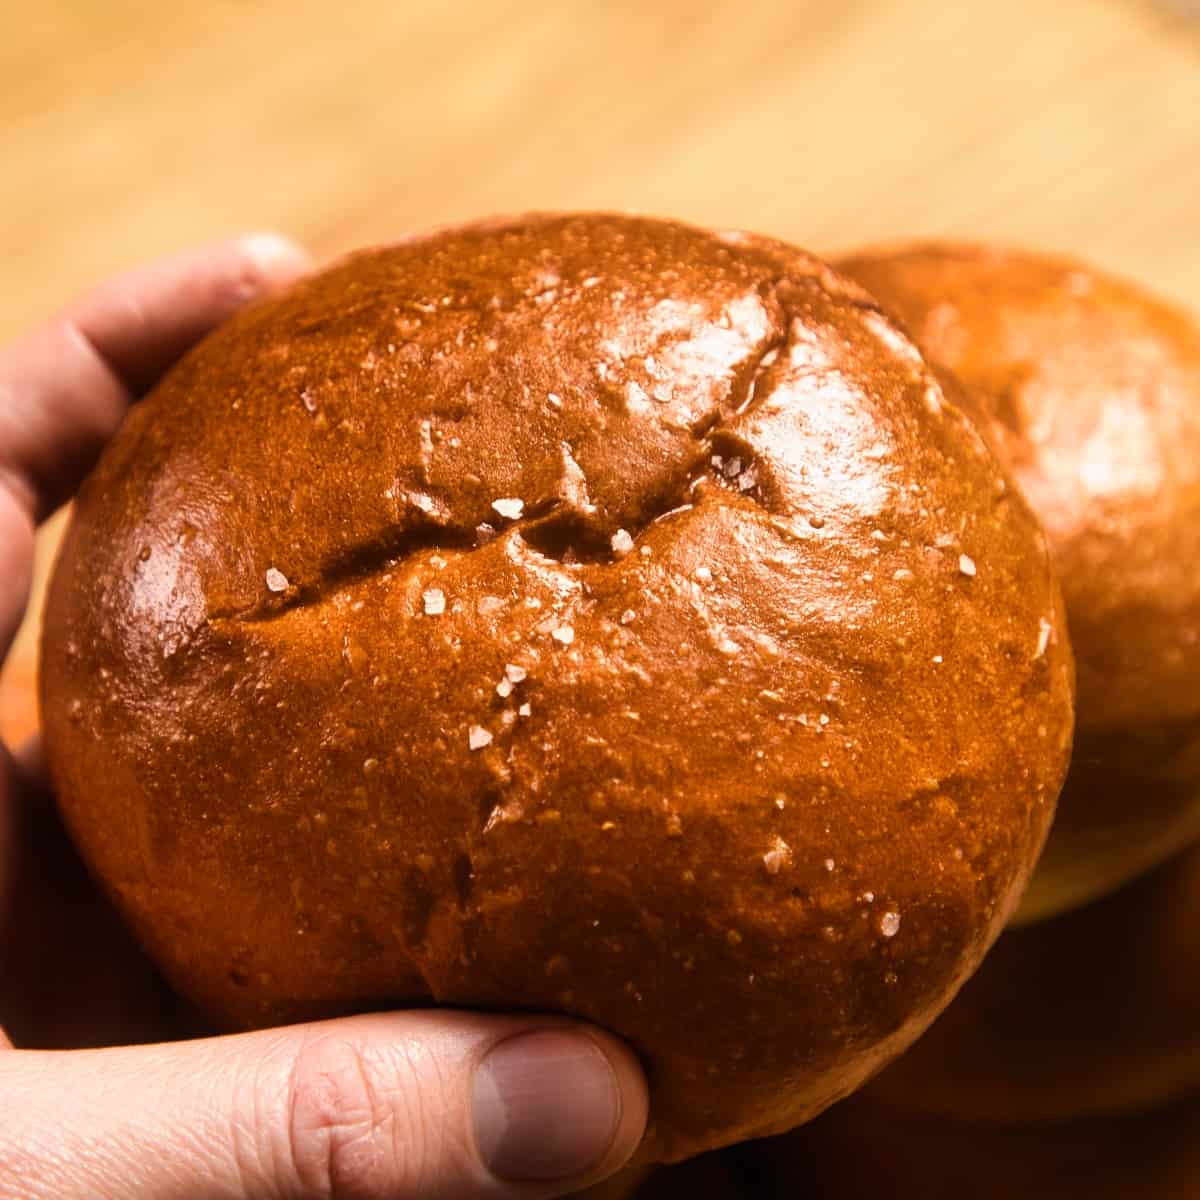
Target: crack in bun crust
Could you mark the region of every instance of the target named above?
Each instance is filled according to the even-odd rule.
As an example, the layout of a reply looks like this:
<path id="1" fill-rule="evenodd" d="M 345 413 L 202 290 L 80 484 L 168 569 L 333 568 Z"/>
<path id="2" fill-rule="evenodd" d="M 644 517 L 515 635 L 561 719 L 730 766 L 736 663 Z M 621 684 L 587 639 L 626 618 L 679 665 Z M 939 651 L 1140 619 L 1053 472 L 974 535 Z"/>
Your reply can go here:
<path id="1" fill-rule="evenodd" d="M 66 820 L 88 860 L 173 984 L 226 1024 L 240 1027 L 398 1003 L 573 1012 L 626 1036 L 648 1064 L 654 1117 L 642 1157 L 667 1160 L 804 1122 L 906 1047 L 945 1005 L 1007 919 L 1042 845 L 1070 748 L 1073 668 L 1042 534 L 979 436 L 907 339 L 863 291 L 802 251 L 752 235 L 718 235 L 665 221 L 596 215 L 525 218 L 450 231 L 355 255 L 236 316 L 184 359 L 132 414 L 82 491 L 54 579 L 45 622 L 43 704 L 49 760 Z"/>

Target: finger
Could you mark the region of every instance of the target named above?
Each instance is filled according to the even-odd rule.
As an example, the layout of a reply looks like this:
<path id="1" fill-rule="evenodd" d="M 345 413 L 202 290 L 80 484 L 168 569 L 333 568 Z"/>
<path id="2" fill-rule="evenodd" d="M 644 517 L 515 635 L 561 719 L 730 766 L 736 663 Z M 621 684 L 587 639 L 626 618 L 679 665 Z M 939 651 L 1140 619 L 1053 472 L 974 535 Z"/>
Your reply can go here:
<path id="1" fill-rule="evenodd" d="M 0 350 L 0 657 L 12 642 L 27 601 L 33 551 L 33 527 L 72 494 L 131 404 L 180 354 L 246 300 L 293 279 L 307 268 L 308 260 L 301 249 L 275 235 L 251 235 L 186 252 L 105 283 L 47 323 Z"/>
<path id="2" fill-rule="evenodd" d="M 19 839 L 17 792 L 18 773 L 6 747 L 0 744 L 0 971 L 6 967 L 5 930 L 13 906 L 12 901 L 17 876 Z M 9 1045 L 3 1019 L 0 1014 L 0 1050 Z"/>
<path id="3" fill-rule="evenodd" d="M 32 520 L 41 519 L 72 493 L 128 407 L 183 352 L 245 301 L 296 277 L 308 267 L 301 249 L 275 235 L 252 235 L 193 250 L 130 272 L 100 286 L 48 323 L 29 332 L 0 353 L 0 482 Z"/>
<path id="4" fill-rule="evenodd" d="M 563 1196 L 613 1173 L 631 1155 L 643 1133 L 647 1105 L 644 1078 L 633 1055 L 610 1035 L 565 1021 L 452 1013 L 420 1012 L 360 1017 L 227 1038 L 135 1048 L 60 1053 L 11 1051 L 0 1054 L 0 1095 L 15 1097 L 0 1128 L 0 1194 L 43 1200 L 118 1194 L 131 1200 L 268 1200 L 351 1197 L 361 1200 L 467 1200 Z"/>
<path id="5" fill-rule="evenodd" d="M 27 606 L 32 585 L 34 558 L 34 526 L 26 500 L 21 498 L 20 489 L 4 486 L 4 469 L 0 464 L 0 662 L 5 658 L 18 630 Z M 3 387 L 0 387 L 0 406 L 4 403 Z M 5 420 L 0 408 L 0 426 Z"/>

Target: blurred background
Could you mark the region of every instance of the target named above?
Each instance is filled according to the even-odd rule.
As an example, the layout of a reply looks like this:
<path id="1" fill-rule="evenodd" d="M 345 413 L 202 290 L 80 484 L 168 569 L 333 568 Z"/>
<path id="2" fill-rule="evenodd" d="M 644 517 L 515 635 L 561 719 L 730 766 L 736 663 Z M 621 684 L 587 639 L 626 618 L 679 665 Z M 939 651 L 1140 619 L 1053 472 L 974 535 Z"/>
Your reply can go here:
<path id="1" fill-rule="evenodd" d="M 997 239 L 1075 252 L 1200 309 L 1200 0 L 741 0 L 700 4 L 678 0 L 401 2 L 390 0 L 213 0 L 197 5 L 108 0 L 0 0 L 0 341 L 111 271 L 195 241 L 249 228 L 278 228 L 326 256 L 432 224 L 532 208 L 633 210 L 773 234 L 822 252 L 919 234 Z M 30 622 L 0 677 L 0 732 L 15 739 L 33 730 L 34 636 Z"/>

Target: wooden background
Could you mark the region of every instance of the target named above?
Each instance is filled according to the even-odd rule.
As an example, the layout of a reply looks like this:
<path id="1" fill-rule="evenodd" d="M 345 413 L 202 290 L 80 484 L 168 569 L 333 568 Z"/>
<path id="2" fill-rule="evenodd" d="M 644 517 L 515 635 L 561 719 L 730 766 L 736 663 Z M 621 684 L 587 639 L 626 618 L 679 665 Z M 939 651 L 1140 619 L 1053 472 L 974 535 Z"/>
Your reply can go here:
<path id="1" fill-rule="evenodd" d="M 1200 307 L 1200 31 L 1196 0 L 789 0 L 558 2 L 351 0 L 216 0 L 195 4 L 97 0 L 0 1 L 0 340 L 109 271 L 196 240 L 245 228 L 281 228 L 326 255 L 433 223 L 529 208 L 603 208 L 636 210 L 773 233 L 822 252 L 876 240 L 933 233 L 1003 239 L 1075 251 Z M 33 638 L 27 625 L 0 681 L 0 730 L 13 739 L 32 729 Z"/>

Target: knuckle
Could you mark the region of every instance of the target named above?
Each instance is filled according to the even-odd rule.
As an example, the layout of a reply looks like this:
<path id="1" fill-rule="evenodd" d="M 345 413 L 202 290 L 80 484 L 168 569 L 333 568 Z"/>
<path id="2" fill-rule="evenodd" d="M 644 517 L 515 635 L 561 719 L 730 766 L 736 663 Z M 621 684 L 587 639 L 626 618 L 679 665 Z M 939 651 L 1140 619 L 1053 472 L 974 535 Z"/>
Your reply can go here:
<path id="1" fill-rule="evenodd" d="M 405 1091 L 373 1050 L 348 1038 L 324 1033 L 305 1043 L 296 1057 L 288 1078 L 285 1158 L 302 1195 L 337 1200 L 369 1200 L 401 1191 L 407 1164 L 402 1149 L 404 1138 L 398 1130 L 405 1114 L 396 1097 Z"/>

